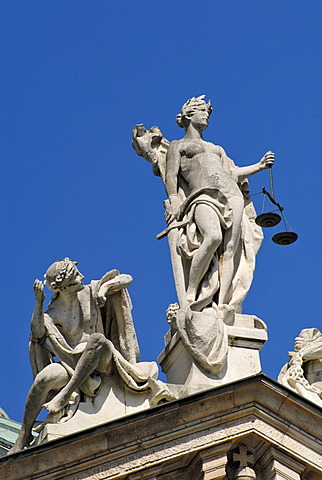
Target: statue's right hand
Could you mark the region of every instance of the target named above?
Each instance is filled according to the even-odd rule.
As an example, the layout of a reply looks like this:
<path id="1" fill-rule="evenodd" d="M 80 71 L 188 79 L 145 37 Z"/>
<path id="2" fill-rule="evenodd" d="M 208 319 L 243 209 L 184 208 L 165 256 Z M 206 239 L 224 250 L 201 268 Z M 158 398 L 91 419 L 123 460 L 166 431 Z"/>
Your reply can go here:
<path id="1" fill-rule="evenodd" d="M 273 166 L 275 157 L 274 153 L 271 151 L 269 151 L 265 153 L 265 154 L 262 158 L 259 163 L 262 169 L 265 169 L 270 168 Z"/>
<path id="2" fill-rule="evenodd" d="M 41 303 L 43 302 L 45 298 L 43 282 L 39 281 L 41 280 L 36 279 L 33 286 L 34 292 L 35 297 L 37 302 Z"/>
<path id="3" fill-rule="evenodd" d="M 168 224 L 172 223 L 174 221 L 179 219 L 180 211 L 180 203 L 179 198 L 175 195 L 171 195 L 169 199 L 164 202 L 164 203 L 166 210 L 164 215 L 166 220 Z"/>

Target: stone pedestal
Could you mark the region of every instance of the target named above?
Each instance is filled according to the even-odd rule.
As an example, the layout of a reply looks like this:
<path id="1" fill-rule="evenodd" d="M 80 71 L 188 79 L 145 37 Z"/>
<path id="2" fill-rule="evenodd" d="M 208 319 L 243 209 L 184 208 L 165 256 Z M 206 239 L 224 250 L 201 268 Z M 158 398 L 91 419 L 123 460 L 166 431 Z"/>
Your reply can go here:
<path id="1" fill-rule="evenodd" d="M 235 480 L 250 472 L 250 478 L 258 480 L 320 480 L 322 473 L 322 447 L 321 408 L 274 381 L 260 374 L 149 409 L 35 446 L 23 451 L 0 458 L 0 479 L 8 480 Z"/>
<path id="2" fill-rule="evenodd" d="M 99 393 L 96 397 L 89 399 L 85 402 L 80 402 L 78 409 L 72 418 L 64 423 L 50 423 L 46 425 L 37 438 L 35 444 L 37 444 L 52 440 L 111 421 L 118 418 L 146 409 L 150 408 L 151 391 L 135 392 L 122 384 L 117 376 L 113 374 L 107 377 L 103 377 L 103 381 Z"/>
<path id="3" fill-rule="evenodd" d="M 260 373 L 261 369 L 259 351 L 267 340 L 267 335 L 266 326 L 262 320 L 252 315 L 236 314 L 234 320 L 233 325 L 227 325 L 226 330 L 228 337 L 228 355 L 226 364 L 217 376 L 212 375 L 197 364 L 190 352 L 181 339 L 179 332 L 174 333 L 170 330 L 165 337 L 165 348 L 158 357 L 158 361 L 163 371 L 167 374 L 167 383 L 183 385 L 180 394 L 190 394 L 205 389 L 225 384 Z"/>

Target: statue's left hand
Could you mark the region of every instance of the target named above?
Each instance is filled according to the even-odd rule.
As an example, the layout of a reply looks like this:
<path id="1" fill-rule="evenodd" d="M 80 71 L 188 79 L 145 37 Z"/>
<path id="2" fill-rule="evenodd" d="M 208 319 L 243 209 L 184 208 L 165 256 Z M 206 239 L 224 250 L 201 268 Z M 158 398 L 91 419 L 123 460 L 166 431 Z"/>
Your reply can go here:
<path id="1" fill-rule="evenodd" d="M 265 153 L 265 154 L 259 162 L 262 169 L 266 169 L 272 167 L 272 166 L 274 163 L 274 161 L 275 157 L 273 152 L 271 151 L 269 151 Z"/>

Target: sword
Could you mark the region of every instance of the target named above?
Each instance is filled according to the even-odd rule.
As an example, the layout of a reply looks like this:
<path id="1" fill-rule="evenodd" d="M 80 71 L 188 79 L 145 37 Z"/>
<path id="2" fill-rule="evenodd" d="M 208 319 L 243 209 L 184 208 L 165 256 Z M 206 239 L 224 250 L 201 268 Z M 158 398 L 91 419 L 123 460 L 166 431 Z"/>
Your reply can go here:
<path id="1" fill-rule="evenodd" d="M 168 240 L 174 279 L 178 300 L 180 308 L 184 308 L 188 305 L 186 297 L 186 293 L 184 273 L 180 255 L 177 250 L 178 230 L 179 227 L 184 225 L 188 222 L 178 222 L 171 224 L 162 232 L 156 237 L 159 239 L 164 238 L 164 236 L 168 236 Z M 170 204 L 168 199 L 164 201 L 165 208 Z"/>

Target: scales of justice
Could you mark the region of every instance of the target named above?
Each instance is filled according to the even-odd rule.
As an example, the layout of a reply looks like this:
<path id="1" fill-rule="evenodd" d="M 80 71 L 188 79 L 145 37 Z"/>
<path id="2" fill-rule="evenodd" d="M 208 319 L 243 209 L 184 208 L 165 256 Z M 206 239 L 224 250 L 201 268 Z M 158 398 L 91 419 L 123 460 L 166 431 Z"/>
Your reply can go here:
<path id="1" fill-rule="evenodd" d="M 138 344 L 131 312 L 132 306 L 127 289 L 133 278 L 114 269 L 86 286 L 76 263 L 67 257 L 52 264 L 45 273 L 45 283 L 37 279 L 34 284 L 35 304 L 31 326 L 30 355 L 34 379 L 27 398 L 21 431 L 11 454 L 31 445 L 34 425 L 39 435 L 33 444 L 41 443 L 197 392 L 258 374 L 261 370 L 259 351 L 268 338 L 266 324 L 255 315 L 242 314 L 242 304 L 252 284 L 256 256 L 263 239 L 262 227 L 276 226 L 283 217 L 286 231 L 273 235 L 273 241 L 283 246 L 296 241 L 297 235 L 288 230 L 282 206 L 275 200 L 272 173 L 274 155 L 270 150 L 256 163 L 239 168 L 227 155 L 222 147 L 204 140 L 202 135 L 209 122 L 212 106 L 201 96 L 187 100 L 177 118 L 178 126 L 184 129 L 184 138 L 170 142 L 164 138 L 158 126 L 146 130 L 141 123 L 134 128 L 132 144 L 137 153 L 151 163 L 154 175 L 161 177 L 168 198 L 164 202 L 167 227 L 156 237 L 168 239 L 177 297 L 177 302 L 169 304 L 166 315 L 170 328 L 165 337 L 165 347 L 157 359 L 167 378 L 167 383 L 159 381 L 157 362 L 140 362 Z M 249 192 L 248 177 L 267 169 L 270 173 L 270 193 L 263 186 L 262 193 L 276 207 L 280 215 L 274 211 L 257 216 Z M 44 309 L 44 284 L 53 294 L 48 309 Z M 42 407 L 50 412 L 44 421 L 34 423 Z"/>
<path id="2" fill-rule="evenodd" d="M 259 226 L 263 228 L 267 228 L 274 227 L 279 224 L 282 218 L 285 227 L 285 231 L 282 231 L 273 235 L 272 240 L 275 243 L 279 245 L 288 245 L 295 242 L 299 236 L 294 232 L 292 232 L 285 216 L 284 212 L 284 208 L 275 200 L 273 180 L 272 166 L 269 167 L 270 183 L 270 193 L 262 186 L 263 200 L 262 213 L 256 217 L 255 221 Z M 270 202 L 278 208 L 273 211 L 264 212 L 264 205 L 266 196 L 270 201 Z M 274 212 L 280 211 L 280 215 Z M 257 194 L 251 195 L 253 196 Z"/>

